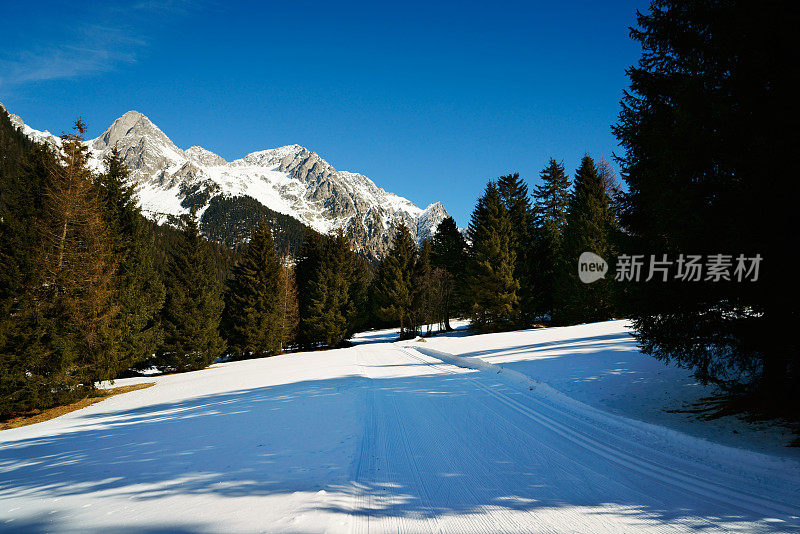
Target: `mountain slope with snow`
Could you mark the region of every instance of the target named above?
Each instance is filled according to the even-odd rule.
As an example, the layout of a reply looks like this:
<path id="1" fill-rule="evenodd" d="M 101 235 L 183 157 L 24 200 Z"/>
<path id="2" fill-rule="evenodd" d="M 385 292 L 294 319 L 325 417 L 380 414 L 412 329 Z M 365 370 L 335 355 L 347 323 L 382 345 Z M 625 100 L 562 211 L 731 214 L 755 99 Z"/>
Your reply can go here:
<path id="1" fill-rule="evenodd" d="M 290 216 L 322 233 L 342 230 L 352 241 L 355 248 L 373 257 L 382 257 L 390 246 L 393 227 L 402 220 L 419 242 L 431 236 L 448 213 L 439 201 L 423 210 L 410 201 L 382 189 L 366 176 L 336 169 L 316 153 L 296 144 L 252 153 L 230 162 L 203 147 L 195 146 L 183 150 L 175 145 L 166 134 L 144 115 L 136 111 L 129 111 L 117 119 L 97 138 L 86 141 L 94 167 L 101 170 L 104 159 L 115 146 L 131 171 L 131 179 L 137 184 L 140 205 L 146 216 L 162 222 L 169 216 L 187 213 L 195 206 L 201 216 L 213 198 L 222 195 L 229 197 L 249 196 L 270 209 Z M 60 146 L 60 139 L 49 132 L 36 130 L 26 125 L 19 116 L 9 114 L 13 123 L 33 140 Z"/>

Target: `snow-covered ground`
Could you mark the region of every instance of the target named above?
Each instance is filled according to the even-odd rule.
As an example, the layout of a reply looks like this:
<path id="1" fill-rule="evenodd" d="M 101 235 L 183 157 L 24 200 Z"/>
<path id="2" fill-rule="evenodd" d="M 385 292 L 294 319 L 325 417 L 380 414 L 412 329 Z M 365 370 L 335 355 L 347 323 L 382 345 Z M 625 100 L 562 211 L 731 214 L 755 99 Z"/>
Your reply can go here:
<path id="1" fill-rule="evenodd" d="M 519 331 L 465 337 L 463 331 L 427 339 L 430 347 L 458 355 L 476 357 L 494 365 L 519 372 L 548 385 L 574 399 L 611 413 L 663 426 L 726 445 L 800 460 L 800 448 L 787 447 L 796 437 L 789 428 L 770 422 L 746 422 L 736 415 L 705 421 L 690 411 L 698 400 L 720 393 L 714 385 L 701 385 L 688 370 L 666 364 L 639 352 L 626 321 L 618 320 L 578 326 Z M 466 328 L 467 322 L 453 322 L 454 327 Z"/>
<path id="2" fill-rule="evenodd" d="M 666 388 L 671 379 L 633 350 L 623 323 L 615 322 L 575 327 L 467 337 L 462 334 L 391 344 L 392 332 L 366 332 L 352 348 L 220 364 L 195 373 L 122 381 L 156 380 L 156 386 L 122 395 L 45 423 L 0 432 L 0 530 L 15 532 L 569 532 L 800 531 L 800 465 L 795 459 L 728 447 L 652 424 L 659 421 L 613 400 L 612 391 L 633 403 L 652 398 L 644 378 Z M 674 374 L 681 388 L 687 375 Z"/>

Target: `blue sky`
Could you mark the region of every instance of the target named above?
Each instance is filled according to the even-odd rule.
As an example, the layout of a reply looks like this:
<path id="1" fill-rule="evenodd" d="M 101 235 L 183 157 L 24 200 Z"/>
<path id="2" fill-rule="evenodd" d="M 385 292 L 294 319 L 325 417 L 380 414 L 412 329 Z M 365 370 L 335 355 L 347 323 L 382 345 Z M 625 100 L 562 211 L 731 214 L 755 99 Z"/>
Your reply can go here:
<path id="1" fill-rule="evenodd" d="M 0 101 L 34 128 L 61 133 L 81 114 L 88 124 L 90 138 L 100 134 L 114 119 L 132 108 L 143 112 L 182 148 L 198 144 L 231 160 L 256 150 L 297 143 L 316 151 L 337 168 L 366 174 L 382 187 L 406 197 L 423 207 L 439 199 L 463 227 L 486 181 L 516 171 L 533 184 L 550 156 L 563 160 L 571 174 L 584 153 L 609 158 L 618 147 L 609 127 L 616 119 L 626 79 L 624 70 L 639 58 L 639 46 L 627 37 L 637 9 L 646 10 L 647 1 L 503 2 L 237 2 L 144 0 L 136 2 L 9 2 L 2 6 L 7 23 L 0 35 Z"/>

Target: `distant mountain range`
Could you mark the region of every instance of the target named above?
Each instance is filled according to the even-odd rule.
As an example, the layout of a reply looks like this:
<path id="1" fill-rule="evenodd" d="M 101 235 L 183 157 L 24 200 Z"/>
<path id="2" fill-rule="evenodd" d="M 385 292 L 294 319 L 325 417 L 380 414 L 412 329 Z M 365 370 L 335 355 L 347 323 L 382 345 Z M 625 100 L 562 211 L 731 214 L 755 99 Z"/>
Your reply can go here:
<path id="1" fill-rule="evenodd" d="M 131 172 L 131 178 L 136 184 L 141 208 L 147 217 L 162 222 L 173 216 L 189 212 L 193 206 L 197 209 L 204 231 L 212 238 L 230 245 L 246 240 L 257 209 L 263 206 L 266 214 L 288 216 L 321 233 L 342 229 L 351 240 L 355 249 L 373 258 L 381 258 L 390 248 L 393 227 L 397 222 L 404 221 L 419 242 L 430 237 L 448 214 L 441 202 L 433 203 L 423 210 L 407 199 L 381 189 L 369 178 L 357 173 L 337 170 L 316 153 L 296 144 L 255 152 L 230 162 L 198 145 L 181 150 L 146 116 L 136 111 L 129 111 L 117 119 L 97 138 L 85 142 L 90 150 L 92 166 L 100 171 L 104 157 L 116 146 Z M 30 138 L 60 147 L 61 139 L 47 131 L 36 130 L 26 125 L 20 117 L 9 113 L 12 122 Z M 225 220 L 224 231 L 218 224 L 210 225 L 213 213 L 213 221 Z"/>

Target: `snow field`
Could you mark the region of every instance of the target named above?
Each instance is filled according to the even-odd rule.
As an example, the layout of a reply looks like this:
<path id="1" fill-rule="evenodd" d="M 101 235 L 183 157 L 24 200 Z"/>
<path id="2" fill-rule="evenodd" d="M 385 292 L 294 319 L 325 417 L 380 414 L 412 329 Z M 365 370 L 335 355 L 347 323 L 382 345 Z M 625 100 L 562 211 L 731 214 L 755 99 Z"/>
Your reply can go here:
<path id="1" fill-rule="evenodd" d="M 530 377 L 535 362 L 550 362 L 547 372 L 559 377 L 552 364 L 559 359 L 574 381 L 603 367 L 586 359 L 593 353 L 602 360 L 611 348 L 590 348 L 593 343 L 625 347 L 627 340 L 619 335 L 625 325 L 601 324 L 470 337 L 448 336 L 398 343 L 383 342 L 392 332 L 366 332 L 352 348 L 219 364 L 198 372 L 117 382 L 156 381 L 156 386 L 115 397 L 51 421 L 0 433 L 0 532 L 528 532 L 800 532 L 800 466 L 792 459 L 727 447 L 605 410 L 565 391 L 572 382 L 565 379 L 558 390 Z M 583 381 L 598 399 L 602 400 L 603 380 Z M 609 376 L 629 378 L 635 391 L 639 371 Z"/>

